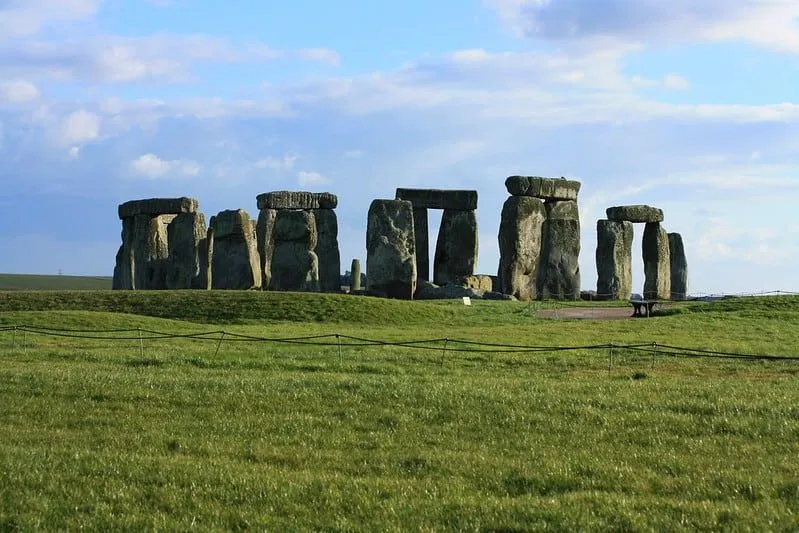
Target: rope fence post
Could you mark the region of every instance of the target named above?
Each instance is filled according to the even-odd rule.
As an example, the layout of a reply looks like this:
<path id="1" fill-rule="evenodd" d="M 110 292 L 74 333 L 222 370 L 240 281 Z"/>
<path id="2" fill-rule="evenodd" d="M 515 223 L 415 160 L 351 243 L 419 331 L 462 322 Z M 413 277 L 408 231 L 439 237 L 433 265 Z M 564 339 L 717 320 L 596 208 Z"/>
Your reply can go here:
<path id="1" fill-rule="evenodd" d="M 653 347 L 652 354 L 651 365 L 651 369 L 654 370 L 655 365 L 655 361 L 656 353 L 657 343 L 653 343 L 652 346 Z"/>
<path id="2" fill-rule="evenodd" d="M 144 357 L 143 350 L 143 338 L 141 329 L 139 326 L 138 330 L 140 350 L 140 356 L 143 360 Z"/>
<path id="3" fill-rule="evenodd" d="M 608 370 L 609 374 L 612 370 L 613 364 L 613 350 L 614 346 L 612 342 L 609 345 L 609 361 Z"/>
<path id="4" fill-rule="evenodd" d="M 343 362 L 342 361 L 342 350 L 341 339 L 340 334 L 336 334 L 336 338 L 338 343 L 338 347 L 339 363 Z"/>
<path id="5" fill-rule="evenodd" d="M 27 355 L 27 328 L 25 327 L 23 327 L 23 344 L 24 354 Z"/>
<path id="6" fill-rule="evenodd" d="M 222 343 L 226 334 L 226 331 L 222 331 L 216 347 L 215 353 L 214 357 L 216 358 L 217 357 Z"/>
<path id="7" fill-rule="evenodd" d="M 448 339 L 449 338 L 445 338 L 443 347 L 442 351 L 441 362 L 440 361 L 441 366 L 443 366 L 447 349 Z"/>
<path id="8" fill-rule="evenodd" d="M 16 349 L 17 345 L 17 326 L 14 326 L 13 331 L 13 348 Z"/>

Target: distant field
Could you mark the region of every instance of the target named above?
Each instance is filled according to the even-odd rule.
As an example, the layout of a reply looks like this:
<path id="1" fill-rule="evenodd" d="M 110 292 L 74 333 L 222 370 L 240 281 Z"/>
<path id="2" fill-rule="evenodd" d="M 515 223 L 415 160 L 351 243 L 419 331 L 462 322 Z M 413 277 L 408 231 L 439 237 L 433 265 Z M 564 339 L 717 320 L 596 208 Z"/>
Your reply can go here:
<path id="1" fill-rule="evenodd" d="M 221 291 L 140 293 L 102 292 L 0 293 L 0 327 L 27 324 L 32 331 L 0 332 L 0 530 L 125 530 L 504 531 L 797 530 L 799 526 L 799 360 L 779 361 L 696 358 L 588 348 L 568 352 L 506 353 L 492 349 L 456 352 L 454 343 L 429 350 L 392 346 L 307 345 L 248 341 L 230 334 L 273 339 L 333 333 L 394 341 L 449 338 L 487 343 L 570 347 L 609 343 L 658 343 L 735 352 L 799 357 L 799 297 L 743 298 L 714 303 L 685 303 L 653 318 L 609 321 L 546 320 L 535 316 L 536 305 L 513 302 L 402 302 L 355 296 Z M 180 335 L 225 330 L 202 341 L 183 338 L 139 339 L 138 328 Z M 133 330 L 98 336 L 66 330 Z M 55 336 L 38 335 L 34 327 L 56 328 Z"/>
<path id="2" fill-rule="evenodd" d="M 112 277 L 104 277 L 49 275 L 5 274 L 0 272 L 0 291 L 49 291 L 56 290 L 60 291 L 69 290 L 110 290 L 112 286 Z"/>

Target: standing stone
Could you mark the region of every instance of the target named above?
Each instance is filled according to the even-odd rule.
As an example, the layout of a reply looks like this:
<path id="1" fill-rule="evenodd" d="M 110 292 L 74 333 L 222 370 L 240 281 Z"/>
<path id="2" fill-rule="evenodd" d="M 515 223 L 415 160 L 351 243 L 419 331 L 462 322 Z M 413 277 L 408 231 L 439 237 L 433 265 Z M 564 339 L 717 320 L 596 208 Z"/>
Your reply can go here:
<path id="1" fill-rule="evenodd" d="M 521 300 L 530 300 L 536 298 L 539 260 L 542 244 L 542 233 L 546 212 L 543 202 L 533 197 L 521 196 L 512 196 L 505 201 L 502 212 L 498 239 L 500 252 L 500 260 L 496 285 L 494 289 Z"/>
<path id="2" fill-rule="evenodd" d="M 666 230 L 657 222 L 646 223 L 643 238 L 643 256 L 645 276 L 644 291 L 644 299 L 661 299 L 666 300 L 671 297 L 671 265 L 669 249 L 669 240 Z"/>
<path id="3" fill-rule="evenodd" d="M 548 201 L 545 205 L 547 217 L 543 227 L 542 247 L 538 278 L 538 297 L 542 299 L 580 299 L 580 280 L 579 255 L 581 247 L 580 242 L 580 225 L 578 205 L 576 201 Z"/>
<path id="4" fill-rule="evenodd" d="M 318 258 L 319 270 L 319 283 L 321 291 L 336 292 L 341 291 L 341 262 L 338 241 L 338 225 L 336 212 L 331 209 L 320 209 L 312 211 L 316 222 L 317 242 L 315 252 Z"/>
<path id="5" fill-rule="evenodd" d="M 206 238 L 205 216 L 200 213 L 184 213 L 175 217 L 167 227 L 169 262 L 165 285 L 170 289 L 208 289 L 207 279 L 205 284 L 201 278 L 202 270 L 201 263 L 204 261 L 200 247 L 200 243 Z"/>
<path id="6" fill-rule="evenodd" d="M 632 296 L 632 246 L 634 235 L 633 223 L 626 221 L 597 220 L 597 231 L 596 266 L 598 275 L 597 288 L 597 299 L 627 300 Z"/>
<path id="7" fill-rule="evenodd" d="M 211 219 L 211 225 L 213 227 L 212 284 L 213 289 L 245 290 L 261 288 L 262 277 L 256 240 L 251 220 L 246 211 L 240 209 L 223 211 Z"/>
<path id="8" fill-rule="evenodd" d="M 474 275 L 478 254 L 478 235 L 475 211 L 464 211 L 445 209 L 442 216 L 434 259 L 434 283 L 438 285 L 445 285 L 449 283 L 456 283 L 464 277 Z"/>
<path id="9" fill-rule="evenodd" d="M 671 300 L 686 300 L 688 291 L 688 269 L 683 240 L 679 233 L 668 233 L 671 281 Z"/>
<path id="10" fill-rule="evenodd" d="M 351 277 L 350 288 L 351 292 L 361 291 L 361 267 L 359 259 L 355 258 L 357 259 L 353 259 L 351 266 Z"/>
<path id="11" fill-rule="evenodd" d="M 198 288 L 208 290 L 212 289 L 212 264 L 213 242 L 213 233 L 211 228 L 207 228 L 205 235 L 198 245 L 198 253 L 200 260 L 200 269 L 198 279 Z"/>
<path id="12" fill-rule="evenodd" d="M 257 220 L 256 231 L 257 245 L 261 263 L 262 281 L 262 287 L 265 291 L 271 287 L 272 258 L 275 245 L 274 227 L 278 211 L 273 209 L 261 209 Z"/>
<path id="13" fill-rule="evenodd" d="M 319 291 L 319 260 L 315 250 L 318 242 L 317 225 L 313 212 L 302 210 L 280 210 L 277 214 L 274 229 L 274 251 L 272 256 L 270 289 L 280 291 Z"/>
<path id="14" fill-rule="evenodd" d="M 134 228 L 135 222 L 133 217 L 127 217 L 122 219 L 122 230 L 121 235 L 122 243 L 119 248 L 116 257 L 112 286 L 113 290 L 131 290 L 135 289 L 134 280 L 135 264 L 133 252 L 133 248 Z"/>
<path id="15" fill-rule="evenodd" d="M 416 242 L 416 259 L 418 280 L 428 281 L 430 277 L 429 246 L 428 209 L 414 207 L 413 211 L 414 221 L 414 227 Z"/>
<path id="16" fill-rule="evenodd" d="M 370 206 L 368 217 L 366 246 L 367 250 L 367 284 L 369 291 L 376 295 L 386 296 L 391 298 L 412 299 L 416 289 L 417 277 L 413 207 L 410 201 L 396 200 L 374 200 Z"/>
<path id="17" fill-rule="evenodd" d="M 135 290 L 161 290 L 166 289 L 166 278 L 169 252 L 167 227 L 176 215 L 152 216 L 148 215 L 135 215 L 134 222 L 133 257 L 134 269 L 133 274 Z"/>

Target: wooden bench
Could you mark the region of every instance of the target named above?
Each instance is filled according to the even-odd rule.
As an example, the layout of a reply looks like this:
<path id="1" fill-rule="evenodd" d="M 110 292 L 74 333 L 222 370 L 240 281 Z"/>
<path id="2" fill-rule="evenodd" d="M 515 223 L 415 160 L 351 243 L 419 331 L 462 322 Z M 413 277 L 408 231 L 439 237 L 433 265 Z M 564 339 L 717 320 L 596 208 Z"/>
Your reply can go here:
<path id="1" fill-rule="evenodd" d="M 657 300 L 647 300 L 643 299 L 641 300 L 630 300 L 630 304 L 631 304 L 634 310 L 632 316 L 637 317 L 647 317 L 651 316 L 652 311 L 656 304 L 660 302 Z"/>

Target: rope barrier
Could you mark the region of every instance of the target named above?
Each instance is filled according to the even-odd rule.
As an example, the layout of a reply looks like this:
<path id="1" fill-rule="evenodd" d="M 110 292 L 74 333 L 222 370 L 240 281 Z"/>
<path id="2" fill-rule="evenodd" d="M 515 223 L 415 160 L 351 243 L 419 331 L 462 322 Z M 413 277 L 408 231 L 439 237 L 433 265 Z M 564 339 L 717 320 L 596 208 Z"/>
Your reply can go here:
<path id="1" fill-rule="evenodd" d="M 449 338 L 389 341 L 338 334 L 330 334 L 282 338 L 262 337 L 220 330 L 185 334 L 170 333 L 144 329 L 110 330 L 70 330 L 37 326 L 16 325 L 0 327 L 0 331 L 13 331 L 16 345 L 16 332 L 23 332 L 23 345 L 27 350 L 27 333 L 50 337 L 100 340 L 139 341 L 140 351 L 143 352 L 143 341 L 148 340 L 175 339 L 187 339 L 217 342 L 216 355 L 223 341 L 238 342 L 278 343 L 322 347 L 338 347 L 340 358 L 342 347 L 382 346 L 431 351 L 442 351 L 442 362 L 446 353 L 465 353 L 518 354 L 608 350 L 612 368 L 614 351 L 626 350 L 679 357 L 702 357 L 751 360 L 799 361 L 799 356 L 743 353 L 659 344 L 654 342 L 622 345 L 614 343 L 567 346 L 524 345 L 495 343 Z M 121 333 L 128 333 L 133 331 L 139 332 L 137 336 L 112 336 Z"/>

